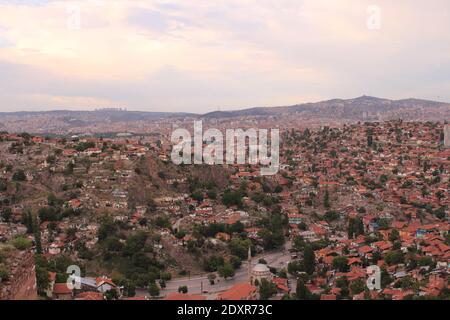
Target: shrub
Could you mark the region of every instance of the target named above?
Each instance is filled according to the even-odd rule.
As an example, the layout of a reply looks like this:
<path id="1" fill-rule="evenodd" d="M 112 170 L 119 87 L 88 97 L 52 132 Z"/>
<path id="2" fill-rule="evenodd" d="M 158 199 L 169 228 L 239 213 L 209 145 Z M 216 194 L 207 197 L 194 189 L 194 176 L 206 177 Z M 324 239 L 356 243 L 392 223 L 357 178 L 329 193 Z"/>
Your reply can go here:
<path id="1" fill-rule="evenodd" d="M 25 250 L 31 247 L 32 244 L 31 241 L 24 237 L 20 236 L 13 240 L 13 246 L 20 250 Z"/>

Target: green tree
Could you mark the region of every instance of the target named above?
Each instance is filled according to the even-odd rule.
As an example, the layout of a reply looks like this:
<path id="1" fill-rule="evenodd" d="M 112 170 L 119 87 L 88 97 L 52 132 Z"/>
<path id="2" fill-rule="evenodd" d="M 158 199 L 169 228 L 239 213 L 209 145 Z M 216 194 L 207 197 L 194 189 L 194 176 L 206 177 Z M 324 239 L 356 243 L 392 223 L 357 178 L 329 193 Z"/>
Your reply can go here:
<path id="1" fill-rule="evenodd" d="M 22 236 L 17 236 L 13 241 L 13 246 L 20 250 L 25 250 L 31 247 L 32 245 L 31 241 L 26 238 Z"/>
<path id="2" fill-rule="evenodd" d="M 5 266 L 1 265 L 0 266 L 0 284 L 3 281 L 7 281 L 9 278 L 9 273 Z"/>
<path id="3" fill-rule="evenodd" d="M 108 300 L 117 300 L 119 298 L 119 294 L 116 289 L 112 289 L 107 291 L 106 291 L 104 295 L 107 301 Z"/>
<path id="4" fill-rule="evenodd" d="M 303 261 L 304 271 L 308 274 L 313 274 L 315 269 L 315 256 L 313 248 L 309 245 L 308 244 L 305 248 L 304 252 Z"/>
<path id="5" fill-rule="evenodd" d="M 297 280 L 296 289 L 296 298 L 299 300 L 308 300 L 311 295 L 311 293 L 308 288 L 307 288 L 303 279 L 299 279 Z"/>
<path id="6" fill-rule="evenodd" d="M 328 189 L 327 189 L 324 196 L 324 207 L 328 209 L 329 208 L 330 208 L 329 192 Z"/>
<path id="7" fill-rule="evenodd" d="M 178 288 L 178 292 L 180 293 L 187 294 L 188 292 L 188 287 L 186 286 L 181 286 Z"/>
<path id="8" fill-rule="evenodd" d="M 218 269 L 218 275 L 226 279 L 234 276 L 235 275 L 235 271 L 233 267 L 230 263 L 226 263 Z"/>
<path id="9" fill-rule="evenodd" d="M 155 283 L 157 282 L 151 282 L 148 287 L 148 291 L 150 295 L 154 297 L 159 296 L 160 290 L 157 284 Z"/>
<path id="10" fill-rule="evenodd" d="M 272 296 L 277 292 L 277 288 L 275 284 L 274 283 L 263 278 L 259 286 L 259 292 L 261 300 L 266 300 Z"/>
<path id="11" fill-rule="evenodd" d="M 33 230 L 35 242 L 36 253 L 38 254 L 42 254 L 42 253 L 41 233 L 38 221 L 38 218 L 35 216 L 33 220 Z"/>
<path id="12" fill-rule="evenodd" d="M 348 258 L 344 256 L 338 256 L 333 259 L 333 263 L 332 264 L 333 268 L 339 271 L 340 272 L 347 272 L 349 271 Z"/>
<path id="13" fill-rule="evenodd" d="M 12 180 L 15 181 L 24 181 L 26 180 L 26 176 L 24 170 L 20 169 L 16 171 L 15 171 L 12 177 Z"/>
<path id="14" fill-rule="evenodd" d="M 388 265 L 392 265 L 399 264 L 404 262 L 404 257 L 403 253 L 399 250 L 393 250 L 395 251 L 390 251 L 385 255 L 384 260 Z"/>
<path id="15" fill-rule="evenodd" d="M 353 295 L 358 294 L 364 291 L 366 287 L 366 285 L 362 279 L 358 279 L 352 282 L 351 281 L 350 288 L 351 292 Z"/>
<path id="16" fill-rule="evenodd" d="M 389 236 L 389 240 L 392 242 L 394 242 L 398 240 L 399 240 L 400 236 L 398 231 L 397 229 L 393 229 L 390 234 Z"/>
<path id="17" fill-rule="evenodd" d="M 2 211 L 1 218 L 2 216 L 3 221 L 8 222 L 10 222 L 12 216 L 12 212 L 11 208 L 4 208 Z"/>

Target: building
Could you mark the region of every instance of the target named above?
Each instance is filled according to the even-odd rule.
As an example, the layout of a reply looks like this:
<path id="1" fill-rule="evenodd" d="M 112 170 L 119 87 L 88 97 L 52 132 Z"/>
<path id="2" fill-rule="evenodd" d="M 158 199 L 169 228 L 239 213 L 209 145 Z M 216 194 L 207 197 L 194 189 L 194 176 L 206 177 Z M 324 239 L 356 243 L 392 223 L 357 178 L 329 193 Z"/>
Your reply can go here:
<path id="1" fill-rule="evenodd" d="M 71 300 L 73 297 L 73 291 L 68 287 L 67 283 L 55 283 L 53 286 L 53 293 L 52 298 L 55 300 Z"/>
<path id="2" fill-rule="evenodd" d="M 295 214 L 296 213 L 292 214 L 288 214 L 289 224 L 293 224 L 297 225 L 302 223 L 304 218 L 304 216 L 300 214 Z"/>
<path id="3" fill-rule="evenodd" d="M 270 270 L 267 265 L 259 263 L 252 269 L 250 283 L 251 281 L 251 284 L 261 283 L 261 280 L 264 279 L 271 281 L 272 277 Z"/>
<path id="4" fill-rule="evenodd" d="M 235 285 L 226 291 L 223 292 L 218 295 L 218 300 L 256 300 L 257 291 L 256 287 L 248 283 L 241 283 Z"/>

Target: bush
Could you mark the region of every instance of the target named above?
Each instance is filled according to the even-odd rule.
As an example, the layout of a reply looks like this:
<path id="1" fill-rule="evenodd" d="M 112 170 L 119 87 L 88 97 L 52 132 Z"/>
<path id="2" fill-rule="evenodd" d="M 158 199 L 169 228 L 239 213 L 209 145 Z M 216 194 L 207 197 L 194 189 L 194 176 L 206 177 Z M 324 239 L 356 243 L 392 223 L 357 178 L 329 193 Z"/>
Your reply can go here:
<path id="1" fill-rule="evenodd" d="M 24 181 L 26 180 L 26 176 L 23 170 L 20 169 L 18 170 L 13 174 L 12 179 L 15 181 Z"/>
<path id="2" fill-rule="evenodd" d="M 155 297 L 159 295 L 160 291 L 160 290 L 156 283 L 154 282 L 153 282 L 149 284 L 149 286 L 148 290 L 151 296 Z"/>
<path id="3" fill-rule="evenodd" d="M 0 282 L 3 281 L 5 281 L 9 279 L 9 273 L 5 266 L 0 266 Z"/>
<path id="4" fill-rule="evenodd" d="M 188 287 L 186 286 L 181 286 L 178 288 L 178 292 L 180 293 L 187 294 L 188 292 Z"/>
<path id="5" fill-rule="evenodd" d="M 32 245 L 31 241 L 24 237 L 20 236 L 13 240 L 13 246 L 20 250 L 25 250 L 31 247 Z"/>

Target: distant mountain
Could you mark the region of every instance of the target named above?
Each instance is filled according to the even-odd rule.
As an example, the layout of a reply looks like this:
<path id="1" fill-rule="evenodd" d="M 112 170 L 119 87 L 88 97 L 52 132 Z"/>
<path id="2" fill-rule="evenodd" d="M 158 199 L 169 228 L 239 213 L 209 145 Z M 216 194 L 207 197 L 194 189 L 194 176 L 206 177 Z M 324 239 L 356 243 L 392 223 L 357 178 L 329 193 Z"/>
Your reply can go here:
<path id="1" fill-rule="evenodd" d="M 450 104 L 441 102 L 416 99 L 390 100 L 367 96 L 360 97 L 346 100 L 342 99 L 336 99 L 313 103 L 307 103 L 290 106 L 259 108 L 254 108 L 235 111 L 219 111 L 208 113 L 201 117 L 210 119 L 252 116 L 258 117 L 261 116 L 320 117 L 325 118 L 328 117 L 334 119 L 367 121 L 379 119 L 399 118 L 407 120 L 414 120 L 411 115 L 432 116 L 429 112 L 440 111 L 446 112 L 447 116 L 450 108 Z M 437 119 L 442 119 L 442 115 Z"/>
<path id="2" fill-rule="evenodd" d="M 217 111 L 204 114 L 159 112 L 129 111 L 118 109 L 103 109 L 92 111 L 73 111 L 61 110 L 37 112 L 14 112 L 0 113 L 0 130 L 12 132 L 50 133 L 61 134 L 84 132 L 98 133 L 131 131 L 140 132 L 147 132 L 150 123 L 161 121 L 168 123 L 190 119 L 230 121 L 240 120 L 263 121 L 270 124 L 291 125 L 301 124 L 307 126 L 352 123 L 359 121 L 383 121 L 397 119 L 402 119 L 408 121 L 435 121 L 450 120 L 450 104 L 441 102 L 416 99 L 391 100 L 367 96 L 363 96 L 352 99 L 335 99 L 319 102 L 276 107 L 260 107 L 231 111 Z"/>

